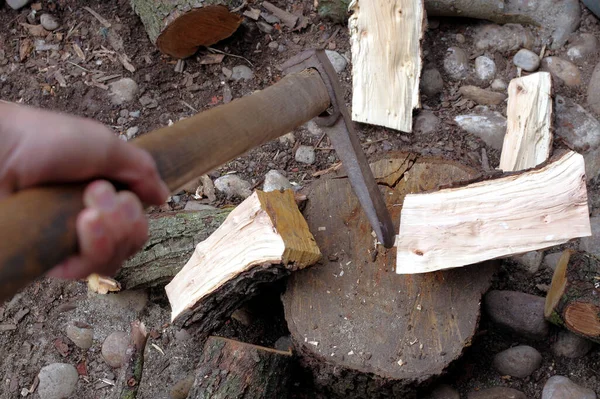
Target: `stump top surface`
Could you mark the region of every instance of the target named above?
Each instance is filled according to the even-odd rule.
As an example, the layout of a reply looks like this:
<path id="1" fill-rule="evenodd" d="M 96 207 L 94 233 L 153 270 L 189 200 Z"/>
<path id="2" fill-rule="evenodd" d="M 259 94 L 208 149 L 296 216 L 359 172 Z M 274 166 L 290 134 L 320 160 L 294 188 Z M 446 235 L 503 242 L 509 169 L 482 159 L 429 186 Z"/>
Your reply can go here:
<path id="1" fill-rule="evenodd" d="M 395 274 L 396 248 L 387 250 L 379 244 L 375 256 L 375 239 L 368 221 L 346 178 L 332 178 L 319 181 L 311 191 L 304 215 L 323 255 L 321 263 L 293 274 L 289 280 L 284 299 L 286 317 L 290 331 L 301 352 L 312 359 L 355 371 L 372 373 L 380 377 L 400 380 L 421 381 L 438 374 L 469 345 L 479 319 L 481 295 L 488 289 L 495 267 L 491 262 L 462 268 L 417 275 L 399 275 Z M 395 155 L 395 159 L 385 159 L 371 164 L 397 229 L 404 194 L 436 189 L 439 185 L 476 178 L 476 172 L 454 162 L 423 158 L 418 159 L 413 155 Z"/>

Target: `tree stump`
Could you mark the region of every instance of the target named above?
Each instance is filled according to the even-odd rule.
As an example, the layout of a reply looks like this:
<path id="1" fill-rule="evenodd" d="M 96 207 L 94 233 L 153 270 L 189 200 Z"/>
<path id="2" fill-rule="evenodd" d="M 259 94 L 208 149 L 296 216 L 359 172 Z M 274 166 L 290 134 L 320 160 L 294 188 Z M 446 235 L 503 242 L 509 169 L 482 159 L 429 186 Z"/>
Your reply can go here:
<path id="1" fill-rule="evenodd" d="M 188 398 L 193 399 L 255 399 L 270 398 L 285 399 L 288 395 L 288 384 L 290 373 L 291 353 L 244 343 L 224 338 L 212 336 L 208 338 L 204 346 L 203 353 L 196 374 L 196 378 Z"/>
<path id="2" fill-rule="evenodd" d="M 576 334 L 593 341 L 600 343 L 600 259 L 585 252 L 566 250 L 561 257 L 554 272 L 552 283 L 546 298 L 544 314 L 547 320 L 556 325 L 565 327 Z"/>
<path id="3" fill-rule="evenodd" d="M 158 47 L 161 52 L 176 58 L 185 58 L 194 54 L 200 46 L 209 46 L 232 35 L 242 22 L 242 18 L 231 10 L 242 5 L 243 0 L 206 0 L 202 1 L 192 0 L 130 0 L 133 10 L 138 14 L 144 25 L 150 40 Z"/>
<path id="4" fill-rule="evenodd" d="M 376 243 L 372 230 L 346 178 L 330 178 L 319 182 L 310 191 L 305 217 L 323 255 L 323 263 L 295 273 L 290 277 L 283 299 L 288 326 L 303 364 L 314 372 L 315 383 L 331 395 L 370 398 L 392 395 L 405 398 L 412 394 L 413 387 L 438 375 L 469 346 L 478 323 L 481 296 L 489 287 L 496 266 L 496 262 L 487 262 L 458 269 L 415 275 L 399 275 L 395 273 L 395 248 L 387 250 Z M 372 168 L 397 228 L 405 194 L 435 189 L 440 185 L 474 179 L 477 174 L 472 170 L 454 162 L 405 154 L 396 154 L 372 164 Z"/>

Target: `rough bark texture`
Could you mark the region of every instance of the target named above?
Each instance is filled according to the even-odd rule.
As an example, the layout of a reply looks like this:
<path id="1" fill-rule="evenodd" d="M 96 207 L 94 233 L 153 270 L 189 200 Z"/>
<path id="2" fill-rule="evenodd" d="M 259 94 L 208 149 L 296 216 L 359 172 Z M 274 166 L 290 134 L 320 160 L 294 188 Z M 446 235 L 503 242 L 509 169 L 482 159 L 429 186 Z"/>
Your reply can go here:
<path id="1" fill-rule="evenodd" d="M 554 324 L 565 327 L 571 331 L 590 340 L 600 343 L 600 259 L 588 253 L 568 250 L 563 253 L 556 268 L 551 287 L 546 297 L 545 312 L 546 319 Z"/>
<path id="2" fill-rule="evenodd" d="M 219 337 L 211 337 L 206 341 L 194 384 L 188 396 L 191 399 L 266 399 L 271 398 L 284 399 L 288 397 L 289 388 L 288 384 L 292 357 L 290 352 L 279 351 Z"/>
<path id="3" fill-rule="evenodd" d="M 349 398 L 413 397 L 413 386 L 440 374 L 449 363 L 460 356 L 465 346 L 469 345 L 478 323 L 481 296 L 489 287 L 496 264 L 488 263 L 462 269 L 411 276 L 396 275 L 395 270 L 395 250 L 376 246 L 371 227 L 342 171 L 340 175 L 318 182 L 311 190 L 305 214 L 308 223 L 323 254 L 322 264 L 294 273 L 290 278 L 283 298 L 287 323 L 303 364 L 314 373 L 315 381 L 330 397 L 341 396 Z M 430 158 L 418 159 L 413 155 L 395 154 L 371 165 L 397 228 L 403 198 L 407 193 L 434 189 L 440 184 L 475 178 L 475 172 L 454 162 Z"/>
<path id="4" fill-rule="evenodd" d="M 149 238 L 142 250 L 124 264 L 116 278 L 121 284 L 124 289 L 131 289 L 151 287 L 168 283 L 181 269 L 188 260 L 198 243 L 204 240 L 218 228 L 229 213 L 230 209 L 215 209 L 213 210 L 191 211 L 172 212 L 151 216 L 149 222 Z"/>

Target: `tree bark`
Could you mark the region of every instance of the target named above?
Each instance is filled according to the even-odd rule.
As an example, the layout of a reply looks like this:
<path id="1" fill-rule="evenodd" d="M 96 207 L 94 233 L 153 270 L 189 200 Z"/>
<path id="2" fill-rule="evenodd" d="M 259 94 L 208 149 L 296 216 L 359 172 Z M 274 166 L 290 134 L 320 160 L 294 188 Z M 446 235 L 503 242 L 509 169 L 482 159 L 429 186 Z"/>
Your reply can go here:
<path id="1" fill-rule="evenodd" d="M 120 399 L 136 399 L 142 377 L 144 362 L 144 352 L 148 339 L 148 335 L 144 324 L 138 319 L 131 323 L 130 342 L 127 349 L 125 362 L 120 371 L 119 380 L 119 385 L 121 389 Z"/>
<path id="2" fill-rule="evenodd" d="M 265 399 L 269 398 L 286 399 L 289 391 L 288 384 L 290 374 L 291 352 L 285 352 L 214 336 L 208 338 L 204 346 L 202 357 L 197 370 L 195 382 L 187 398 L 194 399 Z"/>
<path id="3" fill-rule="evenodd" d="M 162 52 L 176 58 L 185 58 L 194 54 L 200 46 L 209 46 L 232 35 L 242 22 L 242 18 L 229 10 L 239 7 L 244 1 L 240 0 L 205 0 L 200 2 L 196 0 L 130 0 L 132 8 L 138 14 L 144 25 L 150 39 Z"/>
<path id="4" fill-rule="evenodd" d="M 545 316 L 547 320 L 556 325 L 565 327 L 576 334 L 596 342 L 600 343 L 600 259 L 588 253 L 571 250 L 566 250 L 557 264 L 550 289 L 547 295 L 545 305 Z"/>

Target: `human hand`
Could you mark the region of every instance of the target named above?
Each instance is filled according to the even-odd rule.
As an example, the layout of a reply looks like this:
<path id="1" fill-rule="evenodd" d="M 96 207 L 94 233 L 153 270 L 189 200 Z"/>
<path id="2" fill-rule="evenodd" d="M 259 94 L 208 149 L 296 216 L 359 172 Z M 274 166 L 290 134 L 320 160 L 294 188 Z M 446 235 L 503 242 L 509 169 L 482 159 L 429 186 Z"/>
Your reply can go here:
<path id="1" fill-rule="evenodd" d="M 91 182 L 84 191 L 84 209 L 78 216 L 76 223 L 80 254 L 70 258 L 50 271 L 49 276 L 73 279 L 83 278 L 92 273 L 111 275 L 119 268 L 122 262 L 139 250 L 147 238 L 148 223 L 140 201 L 150 204 L 162 204 L 169 195 L 169 190 L 160 178 L 153 159 L 147 152 L 120 140 L 106 127 L 92 120 L 0 102 L 0 200 L 20 190 L 45 184 L 79 182 Z M 122 183 L 130 190 L 117 193 L 112 185 L 104 179 Z"/>

